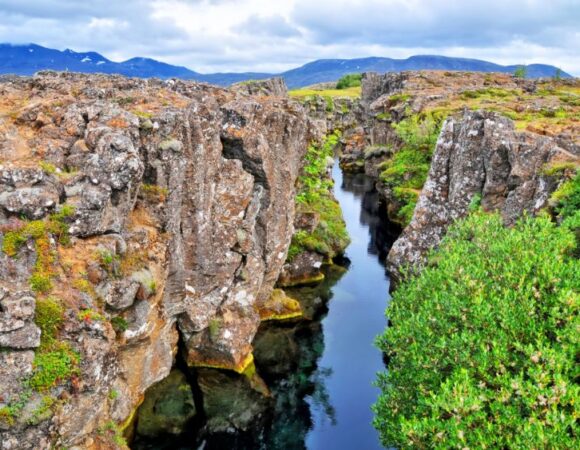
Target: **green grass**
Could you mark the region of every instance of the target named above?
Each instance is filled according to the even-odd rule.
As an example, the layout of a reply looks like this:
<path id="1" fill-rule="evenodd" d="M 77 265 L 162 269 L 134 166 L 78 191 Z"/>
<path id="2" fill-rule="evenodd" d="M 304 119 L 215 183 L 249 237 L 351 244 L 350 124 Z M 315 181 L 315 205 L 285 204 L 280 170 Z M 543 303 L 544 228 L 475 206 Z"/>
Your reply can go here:
<path id="1" fill-rule="evenodd" d="M 408 278 L 395 292 L 386 314 L 393 323 L 376 342 L 389 358 L 388 372 L 379 374 L 378 385 L 382 392 L 374 408 L 376 416 L 374 422 L 384 446 L 400 448 L 507 448 L 514 449 L 545 448 L 578 448 L 577 422 L 580 388 L 577 382 L 578 316 L 580 281 L 580 260 L 571 256 L 575 243 L 574 234 L 565 227 L 555 225 L 547 215 L 536 218 L 525 217 L 512 228 L 504 228 L 500 215 L 478 212 L 452 226 L 438 251 L 429 256 L 429 264 L 419 276 Z"/>
<path id="2" fill-rule="evenodd" d="M 362 90 L 360 86 L 356 86 L 343 89 L 328 89 L 324 90 L 302 89 L 297 89 L 289 91 L 290 97 L 302 100 L 305 100 L 309 97 L 317 96 L 336 98 L 334 97 L 339 97 L 360 98 Z"/>

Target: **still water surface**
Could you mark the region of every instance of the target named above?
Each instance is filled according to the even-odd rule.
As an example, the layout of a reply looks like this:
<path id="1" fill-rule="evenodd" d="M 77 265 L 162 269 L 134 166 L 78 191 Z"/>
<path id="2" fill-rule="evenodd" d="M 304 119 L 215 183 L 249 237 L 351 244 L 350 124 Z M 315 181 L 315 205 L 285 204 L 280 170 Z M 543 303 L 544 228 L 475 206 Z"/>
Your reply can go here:
<path id="1" fill-rule="evenodd" d="M 324 449 L 381 449 L 377 433 L 373 427 L 371 406 L 377 399 L 379 392 L 373 385 L 377 372 L 384 369 L 382 355 L 374 345 L 374 339 L 384 329 L 386 322 L 384 313 L 388 300 L 389 281 L 384 268 L 385 252 L 392 242 L 387 224 L 380 220 L 386 215 L 380 211 L 377 194 L 370 179 L 361 175 L 343 175 L 336 164 L 332 174 L 335 181 L 335 195 L 340 204 L 352 242 L 346 250 L 346 255 L 350 262 L 347 273 L 332 287 L 332 299 L 328 306 L 328 313 L 322 321 L 325 347 L 318 364 L 321 369 L 329 368 L 331 373 L 326 379 L 325 384 L 329 399 L 335 413 L 334 420 L 330 420 L 325 411 L 312 405 L 312 428 L 306 439 L 306 447 L 311 450 Z"/>

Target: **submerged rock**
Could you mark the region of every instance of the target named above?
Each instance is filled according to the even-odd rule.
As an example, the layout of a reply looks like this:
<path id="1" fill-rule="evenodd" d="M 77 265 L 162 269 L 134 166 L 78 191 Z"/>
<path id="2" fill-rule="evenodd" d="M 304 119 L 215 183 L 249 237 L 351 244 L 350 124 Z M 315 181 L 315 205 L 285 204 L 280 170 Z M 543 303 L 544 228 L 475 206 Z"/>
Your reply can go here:
<path id="1" fill-rule="evenodd" d="M 271 399 L 255 388 L 252 384 L 252 375 L 231 373 L 212 369 L 197 369 L 197 381 L 202 394 L 204 411 L 208 419 L 206 425 L 207 432 L 212 433 L 224 432 L 231 433 L 246 431 L 256 426 L 258 422 L 265 419 L 264 414 L 270 405 Z"/>
<path id="2" fill-rule="evenodd" d="M 196 414 L 196 410 L 191 388 L 184 374 L 178 370 L 173 370 L 169 376 L 150 388 L 147 392 L 143 403 L 139 408 L 137 415 L 137 431 L 141 436 L 154 437 L 164 434 L 178 434 L 183 432 L 186 426 Z"/>

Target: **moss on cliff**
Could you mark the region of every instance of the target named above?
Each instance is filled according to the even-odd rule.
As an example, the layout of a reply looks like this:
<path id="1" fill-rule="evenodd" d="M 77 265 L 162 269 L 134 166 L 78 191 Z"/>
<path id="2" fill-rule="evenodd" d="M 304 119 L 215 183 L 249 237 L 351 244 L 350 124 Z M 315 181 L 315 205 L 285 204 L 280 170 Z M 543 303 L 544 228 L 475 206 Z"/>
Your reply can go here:
<path id="1" fill-rule="evenodd" d="M 421 189 L 426 181 L 432 156 L 443 119 L 443 115 L 432 113 L 427 114 L 413 115 L 392 126 L 403 143 L 402 148 L 393 154 L 393 156 L 379 166 L 380 170 L 380 181 L 392 191 L 394 198 L 399 202 L 399 208 L 391 219 L 405 226 L 410 222 Z"/>
<path id="2" fill-rule="evenodd" d="M 328 167 L 332 160 L 334 149 L 340 140 L 340 134 L 338 131 L 325 138 L 321 144 L 313 144 L 309 146 L 307 154 L 305 158 L 306 162 L 303 172 L 298 181 L 298 193 L 296 197 L 296 204 L 297 214 L 308 213 L 318 217 L 318 223 L 313 231 L 299 230 L 293 236 L 287 259 L 292 260 L 295 256 L 304 251 L 311 251 L 319 253 L 329 258 L 333 258 L 344 250 L 349 242 L 348 235 L 340 207 L 332 193 L 333 182 L 328 173 Z"/>

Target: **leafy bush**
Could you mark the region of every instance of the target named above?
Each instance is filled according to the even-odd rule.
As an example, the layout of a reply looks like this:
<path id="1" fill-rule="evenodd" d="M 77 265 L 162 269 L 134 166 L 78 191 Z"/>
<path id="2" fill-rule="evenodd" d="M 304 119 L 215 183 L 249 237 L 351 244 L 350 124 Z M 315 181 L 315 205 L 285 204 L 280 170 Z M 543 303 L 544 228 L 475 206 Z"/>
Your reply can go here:
<path id="1" fill-rule="evenodd" d="M 336 89 L 344 89 L 352 87 L 356 87 L 361 86 L 362 80 L 362 74 L 358 73 L 349 74 L 342 77 L 338 80 L 336 85 Z"/>
<path id="2" fill-rule="evenodd" d="M 577 448 L 576 419 L 580 402 L 580 389 L 575 379 L 578 344 L 578 307 L 580 283 L 580 263 L 570 254 L 575 244 L 574 235 L 565 227 L 557 227 L 548 217 L 524 218 L 512 228 L 505 228 L 499 216 L 476 212 L 452 227 L 438 250 L 429 257 L 429 265 L 416 277 L 408 279 L 395 292 L 387 313 L 393 324 L 377 341 L 379 346 L 390 358 L 388 372 L 379 374 L 378 383 L 382 393 L 374 408 L 376 415 L 374 424 L 379 431 L 384 445 L 402 448 Z"/>

